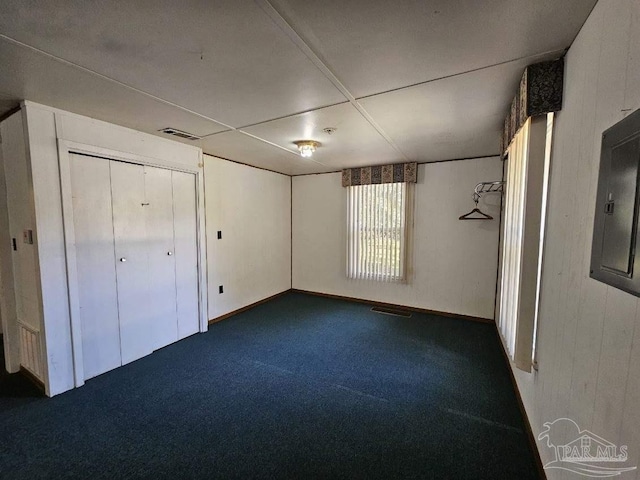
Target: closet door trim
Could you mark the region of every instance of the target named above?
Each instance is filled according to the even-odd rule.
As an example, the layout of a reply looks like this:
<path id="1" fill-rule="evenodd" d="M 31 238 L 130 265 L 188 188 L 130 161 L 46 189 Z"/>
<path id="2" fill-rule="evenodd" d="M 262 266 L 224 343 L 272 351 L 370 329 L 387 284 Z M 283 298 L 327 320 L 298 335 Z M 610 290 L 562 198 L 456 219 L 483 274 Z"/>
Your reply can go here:
<path id="1" fill-rule="evenodd" d="M 201 153 L 198 165 L 190 168 L 167 161 L 75 142 L 58 138 L 58 154 L 65 249 L 66 255 L 65 262 L 68 287 L 68 299 L 71 323 L 71 339 L 74 368 L 74 383 L 76 387 L 82 386 L 85 380 L 83 362 L 81 321 L 79 301 L 77 266 L 71 182 L 70 154 L 88 155 L 103 158 L 107 161 L 114 160 L 194 174 L 196 189 L 196 225 L 198 285 L 199 332 L 207 332 L 208 322 L 207 316 L 206 245 L 204 217 L 204 184 Z"/>

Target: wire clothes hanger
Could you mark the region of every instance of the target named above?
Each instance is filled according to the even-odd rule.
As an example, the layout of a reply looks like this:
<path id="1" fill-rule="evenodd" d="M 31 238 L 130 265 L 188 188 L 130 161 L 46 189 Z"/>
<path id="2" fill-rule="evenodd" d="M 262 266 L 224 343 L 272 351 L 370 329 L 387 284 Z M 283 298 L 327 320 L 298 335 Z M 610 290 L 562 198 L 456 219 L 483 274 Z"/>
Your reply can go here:
<path id="1" fill-rule="evenodd" d="M 459 220 L 493 220 L 493 216 L 483 213 L 478 207 L 478 203 L 480 196 L 474 192 L 473 198 L 475 203 L 475 208 L 466 214 L 459 217 Z M 479 216 L 472 216 L 476 214 Z"/>
<path id="2" fill-rule="evenodd" d="M 475 186 L 473 195 L 472 197 L 476 207 L 470 212 L 459 217 L 459 220 L 493 220 L 492 216 L 481 211 L 478 207 L 479 200 L 483 194 L 490 193 L 502 193 L 504 189 L 505 181 L 493 181 L 491 182 L 480 182 Z"/>

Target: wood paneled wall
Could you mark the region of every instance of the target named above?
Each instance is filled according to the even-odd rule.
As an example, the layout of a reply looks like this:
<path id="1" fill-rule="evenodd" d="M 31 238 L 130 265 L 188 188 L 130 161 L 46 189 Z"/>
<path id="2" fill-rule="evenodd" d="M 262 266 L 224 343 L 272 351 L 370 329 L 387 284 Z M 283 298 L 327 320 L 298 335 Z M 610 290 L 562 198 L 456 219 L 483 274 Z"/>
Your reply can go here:
<path id="1" fill-rule="evenodd" d="M 552 154 L 548 220 L 544 256 L 538 347 L 539 372 L 528 374 L 515 369 L 516 378 L 534 433 L 538 434 L 544 423 L 560 417 L 570 417 L 583 429 L 587 429 L 615 443 L 628 445 L 629 465 L 640 465 L 640 303 L 638 298 L 589 278 L 589 267 L 601 138 L 601 133 L 640 106 L 640 2 L 636 0 L 600 0 L 568 52 L 566 60 L 564 107 L 557 115 Z M 546 473 L 550 479 L 577 478 L 573 473 L 551 470 Z M 543 442 L 538 442 L 543 462 L 552 461 L 552 453 Z M 634 471 L 623 478 L 640 478 Z"/>
<path id="2" fill-rule="evenodd" d="M 288 176 L 204 155 L 207 232 L 209 307 L 208 318 L 212 320 L 291 288 L 291 178 Z M 217 231 L 222 231 L 222 239 L 217 238 Z M 224 288 L 221 295 L 218 289 L 221 284 Z"/>

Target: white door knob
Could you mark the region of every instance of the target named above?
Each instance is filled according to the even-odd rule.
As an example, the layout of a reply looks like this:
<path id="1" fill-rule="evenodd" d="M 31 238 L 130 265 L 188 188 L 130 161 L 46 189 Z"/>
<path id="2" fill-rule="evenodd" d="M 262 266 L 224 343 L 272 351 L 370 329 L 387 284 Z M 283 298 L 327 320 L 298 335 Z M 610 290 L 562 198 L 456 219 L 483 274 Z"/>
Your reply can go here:
<path id="1" fill-rule="evenodd" d="M 167 253 L 168 256 L 172 256 L 173 254 L 173 252 L 169 251 Z"/>
<path id="2" fill-rule="evenodd" d="M 125 262 L 127 261 L 125 257 L 121 257 L 123 258 L 120 258 L 120 262 Z"/>

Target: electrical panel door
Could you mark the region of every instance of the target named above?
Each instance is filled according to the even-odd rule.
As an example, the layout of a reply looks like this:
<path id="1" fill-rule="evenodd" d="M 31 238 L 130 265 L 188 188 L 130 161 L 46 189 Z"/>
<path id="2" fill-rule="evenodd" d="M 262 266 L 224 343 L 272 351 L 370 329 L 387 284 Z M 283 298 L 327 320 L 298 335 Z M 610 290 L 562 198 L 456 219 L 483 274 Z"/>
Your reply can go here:
<path id="1" fill-rule="evenodd" d="M 636 265 L 636 250 L 638 242 L 638 225 L 640 146 L 640 111 L 637 111 L 603 133 L 601 157 L 594 227 L 590 277 L 640 296 L 640 265 Z"/>
<path id="2" fill-rule="evenodd" d="M 633 253 L 637 188 L 638 160 L 640 149 L 640 137 L 629 139 L 612 148 L 610 170 L 607 187 L 606 201 L 604 207 L 604 223 L 602 257 L 602 266 L 616 273 L 631 277 Z"/>

